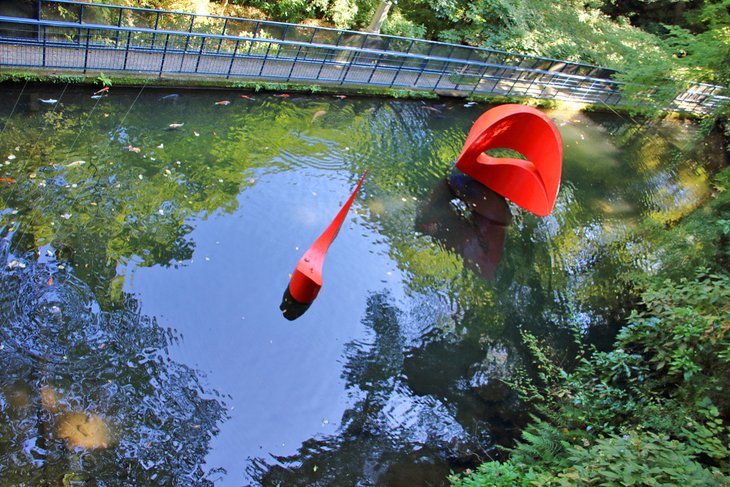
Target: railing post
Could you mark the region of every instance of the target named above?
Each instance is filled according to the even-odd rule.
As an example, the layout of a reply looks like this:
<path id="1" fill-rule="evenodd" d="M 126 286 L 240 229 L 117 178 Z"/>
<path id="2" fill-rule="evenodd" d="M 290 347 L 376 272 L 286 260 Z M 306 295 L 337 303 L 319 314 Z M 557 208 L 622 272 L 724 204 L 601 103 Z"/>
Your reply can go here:
<path id="1" fill-rule="evenodd" d="M 127 40 L 125 51 L 125 54 L 123 66 L 123 70 L 127 70 L 127 66 L 128 56 L 131 42 L 131 38 L 132 30 L 128 31 Z"/>
<path id="2" fill-rule="evenodd" d="M 508 91 L 507 90 L 506 96 L 509 96 L 512 92 L 516 85 L 519 80 L 519 73 L 516 78 L 516 79 L 511 80 L 513 81 L 512 85 Z"/>
<path id="3" fill-rule="evenodd" d="M 222 31 L 221 36 L 225 36 L 225 32 L 227 27 L 228 19 L 228 17 L 226 17 L 224 21 L 224 23 Z M 220 53 L 221 46 L 223 38 L 220 38 L 219 41 L 217 49 L 217 53 Z"/>
<path id="4" fill-rule="evenodd" d="M 198 71 L 203 51 L 206 38 L 202 36 L 201 41 L 201 43 L 200 48 L 198 54 L 198 58 L 196 62 L 195 70 L 196 74 Z"/>
<path id="5" fill-rule="evenodd" d="M 530 91 L 536 80 L 537 74 L 538 73 L 533 72 L 529 72 L 530 79 L 530 83 L 529 84 L 525 90 L 525 93 L 529 94 Z"/>
<path id="6" fill-rule="evenodd" d="M 450 61 L 447 61 L 444 66 L 434 86 L 433 91 L 435 91 L 440 83 L 443 77 L 447 70 L 447 67 L 450 66 Z M 451 56 L 456 46 L 452 46 L 449 52 L 446 57 L 447 59 L 451 59 Z"/>
<path id="7" fill-rule="evenodd" d="M 267 48 L 266 52 L 262 61 L 262 63 L 258 76 L 261 76 L 267 60 L 268 60 L 268 54 L 271 46 L 271 42 L 269 42 L 267 46 Z"/>
<path id="8" fill-rule="evenodd" d="M 118 18 L 117 27 L 119 29 L 121 26 L 123 15 L 124 8 L 120 8 L 119 10 L 119 14 Z M 120 30 L 118 30 L 117 31 L 115 42 L 115 48 L 118 48 L 119 42 L 119 38 Z"/>
<path id="9" fill-rule="evenodd" d="M 434 91 L 439 88 L 438 87 L 442 78 L 447 71 L 448 66 L 449 68 L 450 63 L 451 62 L 447 61 L 442 69 L 433 88 L 433 92 Z"/>
<path id="10" fill-rule="evenodd" d="M 84 10 L 84 6 L 83 3 L 80 7 L 79 16 L 79 24 L 80 26 L 83 22 Z M 78 39 L 78 43 L 80 46 L 81 42 L 82 30 L 79 26 L 77 35 Z"/>
<path id="11" fill-rule="evenodd" d="M 347 67 L 340 81 L 340 85 L 342 85 L 345 81 L 351 67 L 353 63 L 351 56 L 348 61 Z M 349 53 L 348 56 L 349 58 Z"/>
<path id="12" fill-rule="evenodd" d="M 425 59 L 423 63 L 422 62 L 421 67 L 417 76 L 414 82 L 414 85 L 417 85 L 419 80 L 425 69 L 428 65 L 429 61 L 428 57 L 430 56 L 432 51 L 435 44 L 431 43 L 429 47 L 429 49 L 425 55 L 427 59 Z M 412 43 L 410 47 L 409 45 L 409 52 L 412 47 Z"/>
<path id="13" fill-rule="evenodd" d="M 395 74 L 389 86 L 389 88 L 392 88 L 394 85 L 396 80 L 406 61 L 406 58 L 404 57 Z"/>
<path id="14" fill-rule="evenodd" d="M 326 63 L 329 56 L 329 52 L 325 52 L 321 63 L 315 79 L 319 81 L 321 73 Z"/>
<path id="15" fill-rule="evenodd" d="M 226 78 L 230 78 L 231 73 L 232 69 L 239 46 L 240 40 L 237 39 L 236 42 L 229 66 Z"/>
<path id="16" fill-rule="evenodd" d="M 384 54 L 380 54 L 377 59 L 374 66 L 372 71 L 367 81 L 368 86 L 370 84 L 372 79 L 378 68 L 380 60 L 382 59 L 383 55 Z"/>
<path id="17" fill-rule="evenodd" d="M 469 95 L 473 95 L 476 91 L 476 90 L 483 78 L 486 73 L 486 70 L 489 68 L 486 66 L 484 66 L 477 80 L 476 81 L 472 90 Z"/>
<path id="18" fill-rule="evenodd" d="M 45 67 L 46 65 L 46 54 L 47 34 L 46 27 L 44 24 L 42 27 L 42 33 L 43 31 L 42 38 L 43 45 L 42 50 L 42 66 Z"/>
<path id="19" fill-rule="evenodd" d="M 40 21 L 42 17 L 41 13 L 42 9 L 42 2 L 43 1 L 39 0 L 37 2 L 37 20 Z M 41 38 L 41 29 L 39 28 L 38 27 L 37 32 L 38 39 L 40 42 Z M 45 38 L 45 27 L 42 30 Z M 45 40 L 44 42 L 44 47 L 45 45 Z M 45 56 L 45 52 L 44 53 L 44 58 Z M 45 47 L 44 50 L 45 51 Z"/>
<path id="20" fill-rule="evenodd" d="M 151 44 L 150 49 L 154 49 L 154 46 L 156 38 L 156 32 L 158 28 L 159 22 L 160 13 L 158 10 L 156 13 L 156 18 L 155 22 L 153 35 Z"/>
<path id="21" fill-rule="evenodd" d="M 166 36 L 165 44 L 164 45 L 162 58 L 160 66 L 160 77 L 162 77 L 166 56 L 170 36 L 169 32 Z"/>
<path id="22" fill-rule="evenodd" d="M 84 64 L 83 73 L 86 74 L 88 62 L 89 49 L 90 35 L 90 29 L 87 29 L 86 34 L 86 41 L 84 59 Z"/>
<path id="23" fill-rule="evenodd" d="M 292 65 L 287 77 L 287 83 L 290 79 L 292 74 L 295 67 L 297 63 L 300 52 L 301 52 L 302 46 L 298 46 L 298 50 L 292 63 Z"/>
<path id="24" fill-rule="evenodd" d="M 195 17 L 196 16 L 191 16 L 191 20 L 188 32 L 190 34 L 192 33 Z M 184 48 L 183 57 L 187 50 L 189 46 L 189 42 L 190 36 L 186 36 L 186 40 Z"/>

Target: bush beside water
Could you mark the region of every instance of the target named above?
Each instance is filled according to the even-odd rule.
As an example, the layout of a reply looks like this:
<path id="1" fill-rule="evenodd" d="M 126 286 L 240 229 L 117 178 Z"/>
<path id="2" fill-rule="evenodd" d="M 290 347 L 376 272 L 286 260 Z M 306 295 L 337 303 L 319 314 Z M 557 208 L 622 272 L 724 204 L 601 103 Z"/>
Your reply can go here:
<path id="1" fill-rule="evenodd" d="M 598 352 L 582 344 L 578 363 L 571 371 L 557 364 L 556 354 L 530 334 L 522 334 L 535 364 L 535 374 L 525 374 L 512 385 L 534 406 L 535 415 L 516 446 L 509 450 L 510 459 L 502 463 L 493 461 L 449 478 L 454 486 L 649 485 L 730 485 L 730 442 L 728 384 L 730 380 L 730 278 L 728 263 L 730 192 L 730 168 L 726 168 L 716 176 L 714 199 L 666 231 L 666 237 L 660 248 L 665 266 L 652 276 L 633 276 L 632 283 L 642 290 L 639 309 L 632 312 L 609 352 Z"/>

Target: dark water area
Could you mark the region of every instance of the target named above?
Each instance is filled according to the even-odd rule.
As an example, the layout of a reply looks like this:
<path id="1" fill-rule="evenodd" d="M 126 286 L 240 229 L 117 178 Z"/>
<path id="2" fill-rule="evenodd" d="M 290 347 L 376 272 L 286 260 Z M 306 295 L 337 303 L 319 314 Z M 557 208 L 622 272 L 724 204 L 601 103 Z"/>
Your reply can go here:
<path id="1" fill-rule="evenodd" d="M 73 485 L 447 485 L 445 475 L 500 456 L 495 446 L 512 444 L 529 412 L 507 383 L 531 368 L 520 334 L 527 330 L 570 362 L 575 332 L 600 348 L 608 346 L 630 300 L 627 275 L 653 270 L 663 263 L 643 222 L 670 223 L 698 206 L 709 193 L 708 170 L 723 151 L 715 140 L 689 150 L 687 145 L 696 128 L 688 122 L 644 123 L 621 116 L 548 110 L 564 140 L 563 181 L 554 213 L 542 219 L 511 205 L 511 225 L 485 229 L 463 203 L 443 192 L 444 182 L 473 122 L 488 106 L 466 106 L 457 100 L 429 102 L 371 98 L 264 94 L 232 91 L 179 91 L 111 87 L 108 97 L 92 98 L 93 88 L 34 84 L 3 85 L 0 105 L 0 484 Z M 366 169 L 370 171 L 324 264 L 324 286 L 314 304 L 296 321 L 286 319 L 278 307 L 297 260 L 331 221 Z"/>

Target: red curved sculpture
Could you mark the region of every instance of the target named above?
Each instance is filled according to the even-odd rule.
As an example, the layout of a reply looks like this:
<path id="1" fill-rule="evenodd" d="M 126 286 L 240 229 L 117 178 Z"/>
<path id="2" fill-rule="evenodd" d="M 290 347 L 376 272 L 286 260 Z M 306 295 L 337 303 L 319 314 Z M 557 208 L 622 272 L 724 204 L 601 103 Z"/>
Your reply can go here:
<path id="1" fill-rule="evenodd" d="M 310 304 L 315 300 L 323 283 L 322 270 L 326 253 L 332 242 L 336 237 L 354 199 L 368 171 L 366 170 L 352 193 L 344 205 L 327 228 L 304 254 L 298 262 L 290 280 L 288 289 L 293 299 L 302 304 Z"/>
<path id="2" fill-rule="evenodd" d="M 456 167 L 460 170 L 521 207 L 540 216 L 547 216 L 553 209 L 560 184 L 563 148 L 560 133 L 550 118 L 535 108 L 514 104 L 506 104 L 488 110 L 478 118 L 470 130 L 461 153 L 456 162 Z M 487 155 L 485 151 L 498 148 L 514 149 L 528 159 L 500 158 Z"/>

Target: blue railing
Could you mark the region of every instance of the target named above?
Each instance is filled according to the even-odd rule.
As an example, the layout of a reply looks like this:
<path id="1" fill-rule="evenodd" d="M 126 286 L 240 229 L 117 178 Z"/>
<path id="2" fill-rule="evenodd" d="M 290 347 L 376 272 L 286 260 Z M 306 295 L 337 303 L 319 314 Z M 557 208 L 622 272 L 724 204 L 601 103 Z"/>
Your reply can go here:
<path id="1" fill-rule="evenodd" d="M 5 66 L 95 71 L 127 71 L 165 76 L 217 76 L 250 80 L 311 82 L 332 85 L 372 85 L 459 95 L 483 94 L 555 99 L 613 105 L 621 103 L 620 84 L 608 77 L 612 71 L 593 66 L 485 49 L 396 37 L 291 24 L 58 0 L 40 0 L 37 20 L 0 16 L 0 66 Z M 696 83 L 686 87 L 668 108 L 685 111 L 709 112 L 726 99 L 720 87 Z"/>
<path id="2" fill-rule="evenodd" d="M 84 24 L 111 25 L 203 34 L 214 34 L 224 36 L 239 36 L 243 33 L 248 33 L 247 37 L 275 40 L 370 49 L 400 53 L 433 56 L 465 61 L 474 60 L 503 65 L 560 72 L 566 74 L 603 78 L 609 78 L 616 71 L 596 66 L 498 50 L 386 35 L 314 26 L 230 17 L 95 3 L 80 2 L 72 0 L 38 0 L 38 20 L 66 21 Z"/>

